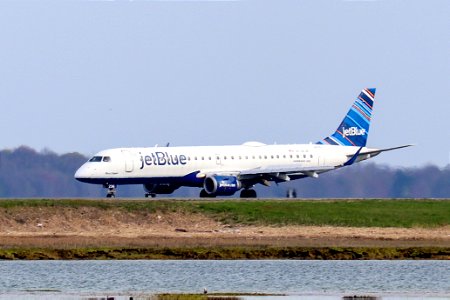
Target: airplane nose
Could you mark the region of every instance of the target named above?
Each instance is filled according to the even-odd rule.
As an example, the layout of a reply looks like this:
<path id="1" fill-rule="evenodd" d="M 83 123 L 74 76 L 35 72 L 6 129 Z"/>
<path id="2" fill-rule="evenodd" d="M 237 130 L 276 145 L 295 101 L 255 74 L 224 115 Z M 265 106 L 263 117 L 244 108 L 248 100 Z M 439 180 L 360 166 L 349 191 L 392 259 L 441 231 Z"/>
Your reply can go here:
<path id="1" fill-rule="evenodd" d="M 83 165 L 75 172 L 74 177 L 76 180 L 84 182 L 82 181 L 84 181 L 92 176 L 92 170 L 89 169 L 92 169 L 85 165 Z"/>
<path id="2" fill-rule="evenodd" d="M 82 173 L 80 169 L 82 168 L 77 169 L 77 170 L 74 175 L 74 178 L 78 180 L 78 179 L 82 177 Z"/>

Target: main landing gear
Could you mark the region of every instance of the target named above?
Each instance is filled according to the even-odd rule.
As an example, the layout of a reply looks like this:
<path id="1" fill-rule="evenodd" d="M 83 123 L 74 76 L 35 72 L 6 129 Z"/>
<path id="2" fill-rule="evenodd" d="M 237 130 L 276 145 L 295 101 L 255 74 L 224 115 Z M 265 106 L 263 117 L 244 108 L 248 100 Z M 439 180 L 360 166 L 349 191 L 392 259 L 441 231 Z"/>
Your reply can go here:
<path id="1" fill-rule="evenodd" d="M 251 189 L 243 189 L 240 193 L 240 198 L 257 198 L 257 194 L 255 190 Z M 214 194 L 208 194 L 203 188 L 200 193 L 200 198 L 214 198 L 217 196 Z"/>
<path id="2" fill-rule="evenodd" d="M 156 196 L 156 194 L 154 193 L 147 193 L 149 192 L 145 193 L 145 198 L 152 197 L 150 198 L 155 198 Z"/>
<path id="3" fill-rule="evenodd" d="M 251 189 L 243 189 L 240 194 L 240 198 L 257 198 L 257 194 L 255 190 Z"/>
<path id="4" fill-rule="evenodd" d="M 202 189 L 199 196 L 201 198 L 215 198 L 216 196 L 215 194 L 211 194 L 207 193 L 204 189 Z"/>
<path id="5" fill-rule="evenodd" d="M 108 189 L 108 191 L 106 195 L 107 198 L 115 198 L 116 192 L 116 188 L 117 186 L 113 184 L 105 184 L 104 187 Z"/>

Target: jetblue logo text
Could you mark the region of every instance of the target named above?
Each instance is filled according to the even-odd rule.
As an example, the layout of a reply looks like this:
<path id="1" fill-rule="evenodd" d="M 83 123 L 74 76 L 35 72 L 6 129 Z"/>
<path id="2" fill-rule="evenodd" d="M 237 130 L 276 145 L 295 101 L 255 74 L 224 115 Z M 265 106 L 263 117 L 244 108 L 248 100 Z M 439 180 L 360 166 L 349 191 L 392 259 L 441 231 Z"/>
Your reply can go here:
<path id="1" fill-rule="evenodd" d="M 158 166 L 171 165 L 186 165 L 187 161 L 187 157 L 184 155 L 170 154 L 170 155 L 166 152 L 154 152 L 149 155 L 139 157 L 141 161 L 141 165 L 140 169 L 143 169 L 145 165 L 149 166 L 154 165 Z"/>
<path id="2" fill-rule="evenodd" d="M 219 187 L 224 188 L 233 188 L 237 187 L 237 184 L 235 183 L 230 183 L 227 181 L 223 181 L 219 182 Z"/>
<path id="3" fill-rule="evenodd" d="M 356 127 L 351 127 L 347 129 L 343 128 L 342 129 L 342 135 L 343 137 L 350 136 L 361 136 L 366 134 L 366 130 L 364 129 L 359 129 Z"/>

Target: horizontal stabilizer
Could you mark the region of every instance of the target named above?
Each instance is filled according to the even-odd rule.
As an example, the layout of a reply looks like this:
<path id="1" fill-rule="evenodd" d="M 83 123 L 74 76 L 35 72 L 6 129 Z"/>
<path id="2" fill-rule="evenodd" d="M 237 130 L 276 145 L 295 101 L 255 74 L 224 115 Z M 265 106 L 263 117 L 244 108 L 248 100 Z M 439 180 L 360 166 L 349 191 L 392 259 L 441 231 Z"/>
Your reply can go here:
<path id="1" fill-rule="evenodd" d="M 381 152 L 385 152 L 395 150 L 404 148 L 414 146 L 413 144 L 406 144 L 408 145 L 404 145 L 390 148 L 380 149 L 369 149 L 366 151 L 361 151 L 358 155 L 358 157 L 364 155 L 369 155 L 372 157 L 377 155 L 381 153 Z M 353 155 L 348 155 L 348 157 L 351 157 L 355 155 Z"/>

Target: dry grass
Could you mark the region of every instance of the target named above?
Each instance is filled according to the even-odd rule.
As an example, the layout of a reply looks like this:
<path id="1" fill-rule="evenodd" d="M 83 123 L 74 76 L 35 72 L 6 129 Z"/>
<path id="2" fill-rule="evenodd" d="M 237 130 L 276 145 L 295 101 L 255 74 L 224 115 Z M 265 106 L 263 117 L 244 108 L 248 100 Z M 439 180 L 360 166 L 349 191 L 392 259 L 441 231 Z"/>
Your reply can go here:
<path id="1" fill-rule="evenodd" d="M 314 226 L 284 226 L 280 227 L 262 226 L 226 225 L 202 214 L 179 211 L 131 211 L 120 208 L 105 209 L 97 207 L 84 206 L 76 207 L 36 207 L 19 206 L 0 209 L 0 247 L 48 247 L 52 248 L 95 247 L 155 247 L 212 246 L 262 246 L 267 245 L 279 247 L 349 246 L 356 247 L 398 247 L 421 246 L 450 247 L 450 226 L 431 228 L 393 228 Z"/>

